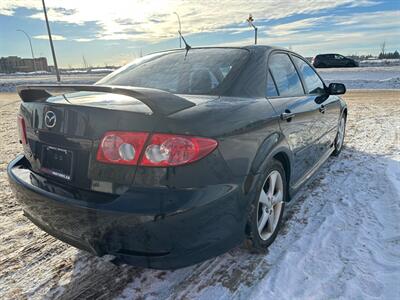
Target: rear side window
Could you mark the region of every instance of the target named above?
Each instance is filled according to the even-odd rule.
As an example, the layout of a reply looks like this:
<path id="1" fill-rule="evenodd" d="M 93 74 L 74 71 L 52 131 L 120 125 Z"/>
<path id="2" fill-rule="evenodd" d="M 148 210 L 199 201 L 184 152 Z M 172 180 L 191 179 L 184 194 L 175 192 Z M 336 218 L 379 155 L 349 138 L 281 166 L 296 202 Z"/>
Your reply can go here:
<path id="1" fill-rule="evenodd" d="M 292 56 L 294 62 L 298 68 L 299 72 L 302 74 L 307 90 L 309 94 L 323 94 L 325 91 L 324 85 L 322 81 L 313 69 L 302 59 L 298 57 L 294 56 Z"/>
<path id="2" fill-rule="evenodd" d="M 294 66 L 288 55 L 283 53 L 272 54 L 269 60 L 269 68 L 272 75 L 275 80 L 276 85 L 278 92 L 280 96 L 296 96 L 303 95 L 304 91 L 300 79 Z"/>

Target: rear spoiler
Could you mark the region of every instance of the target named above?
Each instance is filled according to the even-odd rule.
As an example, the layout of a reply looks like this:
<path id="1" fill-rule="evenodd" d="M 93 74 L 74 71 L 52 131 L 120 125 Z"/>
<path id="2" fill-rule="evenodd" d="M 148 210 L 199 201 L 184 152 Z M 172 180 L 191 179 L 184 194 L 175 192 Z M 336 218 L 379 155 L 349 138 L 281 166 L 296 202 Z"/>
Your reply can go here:
<path id="1" fill-rule="evenodd" d="M 63 94 L 82 91 L 89 92 L 100 92 L 124 95 L 127 96 L 132 97 L 142 102 L 152 110 L 154 114 L 168 115 L 196 105 L 194 103 L 168 92 L 157 89 L 137 87 L 101 85 L 75 85 L 62 84 L 58 85 L 34 85 L 18 86 L 17 91 L 23 102 L 35 102 L 44 101 L 50 97 Z"/>

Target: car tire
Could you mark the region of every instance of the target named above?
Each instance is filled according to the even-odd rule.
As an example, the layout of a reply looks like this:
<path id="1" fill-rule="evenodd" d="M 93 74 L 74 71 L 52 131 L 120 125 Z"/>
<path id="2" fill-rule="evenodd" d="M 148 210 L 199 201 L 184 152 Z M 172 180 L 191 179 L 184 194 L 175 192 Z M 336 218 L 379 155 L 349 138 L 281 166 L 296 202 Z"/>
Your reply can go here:
<path id="1" fill-rule="evenodd" d="M 271 245 L 275 239 L 281 226 L 284 209 L 287 198 L 287 185 L 285 171 L 281 163 L 277 160 L 273 159 L 264 173 L 263 179 L 258 185 L 256 196 L 250 207 L 247 224 L 247 239 L 245 244 L 250 251 L 259 253 L 265 251 L 269 245 Z"/>
<path id="2" fill-rule="evenodd" d="M 338 129 L 336 137 L 334 143 L 334 151 L 332 152 L 332 156 L 338 156 L 341 152 L 343 147 L 345 134 L 346 126 L 346 115 L 344 114 L 342 114 L 338 127 Z"/>

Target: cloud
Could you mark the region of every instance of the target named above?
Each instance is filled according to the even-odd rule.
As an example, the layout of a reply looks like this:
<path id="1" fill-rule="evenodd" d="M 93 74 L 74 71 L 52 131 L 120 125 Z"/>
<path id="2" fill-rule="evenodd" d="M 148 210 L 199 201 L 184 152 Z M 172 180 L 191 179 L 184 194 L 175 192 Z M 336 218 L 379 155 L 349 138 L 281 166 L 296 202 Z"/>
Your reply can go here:
<path id="1" fill-rule="evenodd" d="M 400 46 L 399 42 L 400 15 L 400 11 L 377 11 L 379 12 L 357 13 L 350 14 L 346 16 L 338 15 L 329 15 L 322 17 L 308 18 L 297 21 L 288 22 L 273 26 L 261 26 L 259 32 L 259 44 L 269 45 L 289 48 L 290 47 L 295 51 L 305 56 L 313 56 L 318 53 L 331 52 L 333 51 L 345 54 L 378 54 L 380 50 L 379 45 L 385 40 L 389 48 L 393 51 Z M 228 42 L 218 43 L 217 46 L 242 46 L 255 43 L 251 32 L 248 38 Z"/>
<path id="2" fill-rule="evenodd" d="M 55 41 L 66 40 L 66 38 L 64 36 L 52 34 L 52 39 Z M 37 35 L 32 37 L 35 39 L 49 40 L 48 39 L 48 35 Z"/>
<path id="3" fill-rule="evenodd" d="M 90 38 L 77 38 L 75 39 L 74 40 L 74 41 L 81 42 L 89 42 L 94 40 Z"/>
<path id="4" fill-rule="evenodd" d="M 235 0 L 203 1 L 167 0 L 163 1 L 155 0 L 117 0 L 100 2 L 76 0 L 53 0 L 47 1 L 48 13 L 51 21 L 65 23 L 82 25 L 88 22 L 96 22 L 100 28 L 95 38 L 105 40 L 112 40 L 116 39 L 153 42 L 157 40 L 175 37 L 177 32 L 177 19 L 173 12 L 179 12 L 181 19 L 183 33 L 198 33 L 222 30 L 226 31 L 227 26 L 231 28 L 232 33 L 240 33 L 249 13 L 252 13 L 257 21 L 266 21 L 275 20 L 298 14 L 311 14 L 341 6 L 353 7 L 375 5 L 378 1 L 364 0 L 313 0 L 281 1 L 278 5 L 276 1 L 243 1 Z M 11 15 L 20 7 L 38 10 L 29 17 L 43 20 L 41 1 L 33 0 L 0 0 L 0 13 Z M 298 28 L 287 28 L 281 27 L 279 30 L 295 32 Z M 305 28 L 307 24 L 300 23 L 296 24 Z"/>
<path id="5" fill-rule="evenodd" d="M 281 24 L 270 27 L 263 27 L 263 29 L 267 31 L 271 35 L 278 36 L 283 35 L 294 34 L 302 31 L 306 31 L 309 30 L 322 23 L 326 20 L 326 17 L 319 17 L 317 18 L 308 18 L 292 22 L 286 23 Z"/>
<path id="6" fill-rule="evenodd" d="M 388 45 L 394 49 L 399 46 L 400 11 L 380 11 L 371 13 L 355 13 L 345 16 L 335 15 L 331 15 L 323 17 L 303 19 L 303 20 L 281 24 L 267 28 L 260 32 L 259 40 L 261 44 L 267 44 L 287 47 L 291 46 L 302 54 L 307 55 L 315 55 L 317 51 L 331 51 L 334 49 L 339 52 L 345 50 L 347 54 L 353 54 L 357 52 L 377 54 L 380 43 L 386 40 Z M 253 42 L 249 38 L 248 43 Z"/>
<path id="7" fill-rule="evenodd" d="M 349 5 L 349 7 L 353 7 L 362 6 L 367 7 L 377 5 L 381 3 L 381 1 L 365 0 L 358 0 L 357 3 L 353 3 Z"/>

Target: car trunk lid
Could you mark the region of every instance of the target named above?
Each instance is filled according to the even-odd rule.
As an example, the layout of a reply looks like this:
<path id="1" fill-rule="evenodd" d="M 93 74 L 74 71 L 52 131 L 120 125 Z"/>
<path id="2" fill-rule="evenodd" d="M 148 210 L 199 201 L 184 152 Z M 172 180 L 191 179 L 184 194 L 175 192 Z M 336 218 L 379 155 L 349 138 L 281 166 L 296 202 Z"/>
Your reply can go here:
<path id="1" fill-rule="evenodd" d="M 119 194 L 125 191 L 134 181 L 137 166 L 130 166 L 107 164 L 96 161 L 96 153 L 103 134 L 108 131 L 121 131 L 152 132 L 156 125 L 166 121 L 168 114 L 208 101 L 217 97 L 207 97 L 166 95 L 158 91 L 145 94 L 149 98 L 160 96 L 164 96 L 164 103 L 158 100 L 153 101 L 140 99 L 135 98 L 130 95 L 131 89 L 126 92 L 123 88 L 120 93 L 116 93 L 111 89 L 87 91 L 91 88 L 83 87 L 84 91 L 75 90 L 71 93 L 53 96 L 49 93 L 55 91 L 50 88 L 39 88 L 35 87 L 19 88 L 19 92 L 23 101 L 20 112 L 25 120 L 28 140 L 28 144 L 24 147 L 25 153 L 32 166 L 33 171 L 50 176 L 55 179 L 76 187 Z M 56 87 L 57 92 L 71 91 L 70 85 L 66 90 Z M 172 99 L 171 107 L 165 107 L 170 104 L 167 98 Z M 165 106 L 161 110 L 157 105 Z"/>

